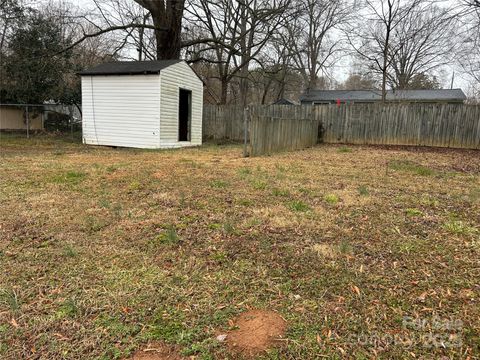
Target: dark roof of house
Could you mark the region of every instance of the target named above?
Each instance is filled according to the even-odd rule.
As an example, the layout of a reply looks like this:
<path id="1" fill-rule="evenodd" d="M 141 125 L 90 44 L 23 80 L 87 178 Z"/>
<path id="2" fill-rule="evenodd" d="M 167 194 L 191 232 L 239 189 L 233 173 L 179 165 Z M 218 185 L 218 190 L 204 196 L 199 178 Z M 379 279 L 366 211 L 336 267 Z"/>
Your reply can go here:
<path id="1" fill-rule="evenodd" d="M 388 90 L 386 96 L 386 101 L 426 101 L 430 102 L 439 101 L 462 101 L 467 98 L 461 89 L 440 89 L 438 90 Z M 301 102 L 331 101 L 335 101 L 339 100 L 344 101 L 354 101 L 373 102 L 381 100 L 381 90 L 310 90 L 310 91 L 300 96 Z"/>
<path id="2" fill-rule="evenodd" d="M 281 98 L 274 102 L 272 105 L 295 105 L 297 104 L 293 101 L 285 98 Z"/>
<path id="3" fill-rule="evenodd" d="M 182 61 L 177 59 L 177 60 L 142 61 L 121 61 L 105 63 L 98 65 L 91 69 L 79 72 L 79 75 L 124 75 L 159 74 L 161 70 Z"/>

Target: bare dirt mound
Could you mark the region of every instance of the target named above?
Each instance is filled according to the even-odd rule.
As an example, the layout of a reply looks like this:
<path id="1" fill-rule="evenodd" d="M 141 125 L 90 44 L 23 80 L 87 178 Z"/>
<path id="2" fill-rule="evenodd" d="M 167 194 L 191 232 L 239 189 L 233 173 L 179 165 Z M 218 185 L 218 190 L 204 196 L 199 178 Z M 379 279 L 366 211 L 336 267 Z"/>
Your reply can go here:
<path id="1" fill-rule="evenodd" d="M 247 356 L 252 356 L 257 355 L 276 345 L 283 336 L 286 330 L 286 321 L 277 313 L 272 311 L 256 310 L 252 310 L 243 313 L 234 321 L 234 325 L 239 328 L 228 333 L 226 339 L 227 345 L 231 351 Z"/>
<path id="2" fill-rule="evenodd" d="M 185 358 L 179 355 L 178 350 L 173 346 L 158 342 L 147 344 L 147 346 L 144 349 L 136 351 L 131 358 L 131 360 L 184 360 Z"/>

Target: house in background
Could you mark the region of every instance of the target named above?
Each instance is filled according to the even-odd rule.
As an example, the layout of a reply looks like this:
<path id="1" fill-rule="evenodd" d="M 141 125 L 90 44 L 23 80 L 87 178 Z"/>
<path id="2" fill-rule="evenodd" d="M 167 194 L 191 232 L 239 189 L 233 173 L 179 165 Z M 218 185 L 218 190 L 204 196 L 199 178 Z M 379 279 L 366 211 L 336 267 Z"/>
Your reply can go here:
<path id="1" fill-rule="evenodd" d="M 169 148 L 202 145 L 203 82 L 186 62 L 179 60 L 165 60 L 161 61 L 138 61 L 105 63 L 94 68 L 80 73 L 82 77 L 82 122 L 83 142 L 87 144 L 147 148 Z"/>
<path id="2" fill-rule="evenodd" d="M 18 106 L 14 105 L 2 104 L 0 107 L 0 130 L 12 131 L 16 131 L 27 130 L 27 115 L 25 106 Z M 44 113 L 41 111 L 36 111 L 35 108 L 30 108 L 28 126 L 29 124 L 29 130 L 35 131 L 44 130 Z"/>
<path id="3" fill-rule="evenodd" d="M 271 104 L 274 105 L 298 105 L 297 103 L 291 100 L 285 98 L 281 98 L 279 99 L 273 103 Z"/>
<path id="4" fill-rule="evenodd" d="M 300 96 L 300 101 L 302 105 L 307 104 L 312 104 L 316 105 L 321 104 L 350 103 L 373 103 L 382 101 L 382 94 L 380 90 L 312 90 Z M 386 101 L 390 103 L 454 103 L 458 104 L 462 103 L 466 100 L 466 96 L 461 89 L 441 89 L 439 90 L 388 90 L 386 94 Z"/>

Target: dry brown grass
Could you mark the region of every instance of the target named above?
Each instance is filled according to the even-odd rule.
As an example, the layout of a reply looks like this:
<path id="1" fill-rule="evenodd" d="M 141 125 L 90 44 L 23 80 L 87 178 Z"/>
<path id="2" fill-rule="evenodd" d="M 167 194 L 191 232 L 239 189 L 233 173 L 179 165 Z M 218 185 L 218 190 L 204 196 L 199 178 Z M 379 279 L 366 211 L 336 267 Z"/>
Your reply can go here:
<path id="1" fill-rule="evenodd" d="M 153 151 L 88 147 L 53 137 L 26 139 L 0 135 L 0 359 L 34 358 L 45 359 L 126 358 L 150 342 L 171 343 L 185 355 L 206 359 L 237 358 L 214 336 L 219 329 L 228 329 L 230 320 L 250 307 L 277 311 L 289 322 L 283 345 L 263 355 L 267 358 L 399 358 L 420 357 L 475 358 L 480 352 L 480 152 L 471 151 L 366 147 L 354 146 L 351 152 L 340 151 L 338 146 L 319 146 L 312 149 L 266 157 L 243 159 L 240 147 L 207 145 L 196 149 Z M 400 335 L 416 341 L 433 330 L 402 327 L 403 316 L 432 320 L 436 316 L 462 320 L 461 346 L 452 348 L 394 345 L 385 338 L 372 344 L 359 341 L 379 334 Z"/>

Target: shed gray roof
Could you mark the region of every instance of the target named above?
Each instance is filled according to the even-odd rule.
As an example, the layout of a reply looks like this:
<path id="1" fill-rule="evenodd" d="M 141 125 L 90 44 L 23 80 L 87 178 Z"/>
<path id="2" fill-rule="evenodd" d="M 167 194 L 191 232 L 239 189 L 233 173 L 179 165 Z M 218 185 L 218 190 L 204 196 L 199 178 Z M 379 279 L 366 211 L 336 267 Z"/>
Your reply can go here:
<path id="1" fill-rule="evenodd" d="M 462 101 L 467 98 L 461 89 L 440 89 L 438 90 L 388 90 L 386 96 L 386 101 Z M 300 96 L 300 101 L 303 102 L 326 101 L 334 101 L 338 100 L 345 101 L 357 101 L 372 102 L 381 100 L 381 90 L 310 90 L 309 92 Z"/>
<path id="2" fill-rule="evenodd" d="M 98 65 L 91 69 L 80 72 L 79 75 L 130 75 L 153 74 L 159 74 L 161 70 L 182 61 L 177 59 L 177 60 L 144 61 L 121 61 L 105 63 Z"/>

